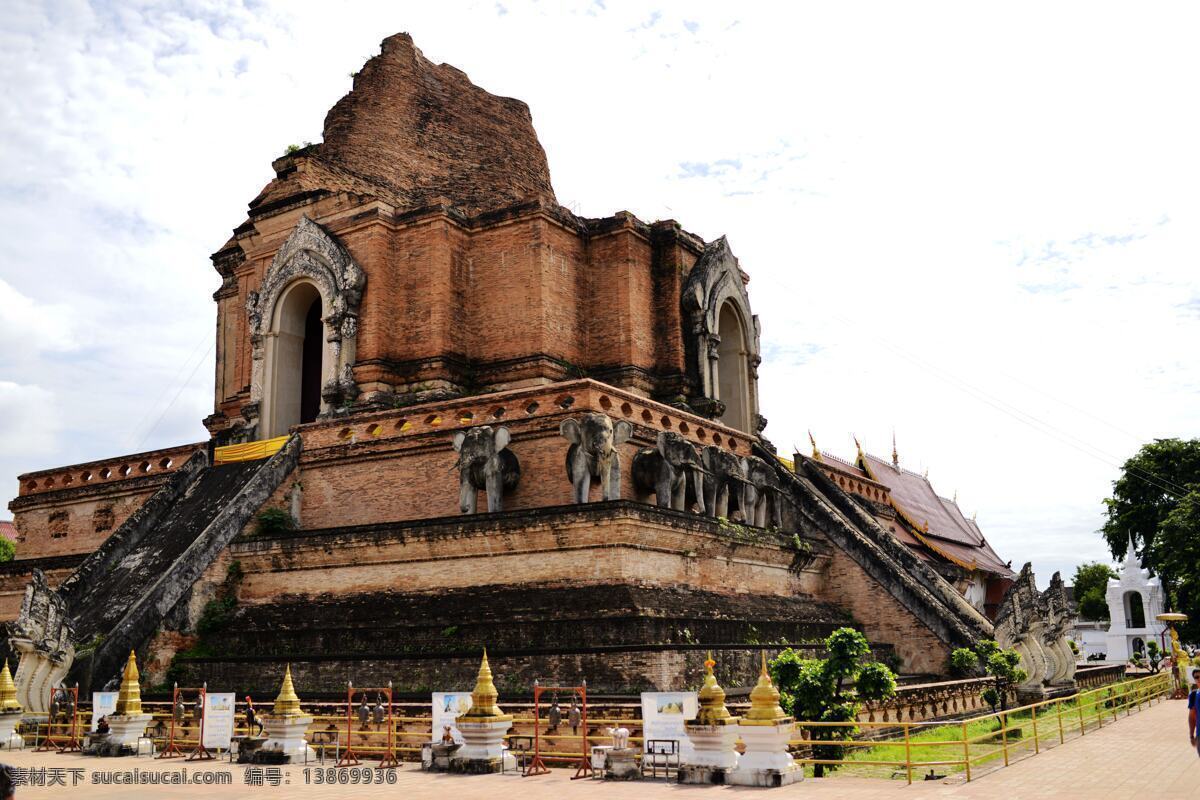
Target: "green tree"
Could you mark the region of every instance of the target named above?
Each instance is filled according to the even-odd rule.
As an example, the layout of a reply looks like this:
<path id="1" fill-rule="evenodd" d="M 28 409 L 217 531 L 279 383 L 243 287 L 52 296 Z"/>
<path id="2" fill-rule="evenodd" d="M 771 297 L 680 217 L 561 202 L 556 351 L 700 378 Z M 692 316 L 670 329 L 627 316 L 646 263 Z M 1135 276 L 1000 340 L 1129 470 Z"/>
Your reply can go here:
<path id="1" fill-rule="evenodd" d="M 1108 579 L 1120 577 L 1109 565 L 1096 562 L 1090 562 L 1078 566 L 1075 571 L 1074 580 L 1074 595 L 1082 618 L 1088 620 L 1109 620 L 1109 610 L 1105 595 Z"/>
<path id="2" fill-rule="evenodd" d="M 781 706 L 800 721 L 851 722 L 857 718 L 861 701 L 881 702 L 894 696 L 896 691 L 895 675 L 885 664 L 866 660 L 870 655 L 869 645 L 862 633 L 851 628 L 839 628 L 825 640 L 826 659 L 805 659 L 789 647 L 770 662 L 770 672 L 781 696 Z M 858 729 L 853 726 L 840 727 L 820 727 L 812 730 L 812 738 L 817 741 L 849 740 Z M 814 758 L 825 760 L 843 759 L 844 746 L 814 746 Z M 821 777 L 834 766 L 814 764 L 814 776 Z"/>
<path id="3" fill-rule="evenodd" d="M 979 640 L 972 649 L 958 648 L 952 653 L 951 660 L 952 665 L 963 674 L 970 674 L 981 668 L 992 681 L 992 685 L 980 693 L 981 697 L 994 711 L 1006 709 L 1007 696 L 1012 687 L 1026 680 L 1027 673 L 1020 668 L 1020 654 L 1014 649 L 1002 650 L 994 640 Z"/>
<path id="4" fill-rule="evenodd" d="M 6 537 L 0 536 L 0 563 L 11 561 L 15 556 L 16 548 L 14 543 Z"/>
<path id="5" fill-rule="evenodd" d="M 1200 640 L 1200 440 L 1159 439 L 1144 446 L 1123 465 L 1121 476 L 1113 483 L 1113 496 L 1105 500 L 1107 519 L 1101 531 L 1115 558 L 1121 558 L 1132 540 L 1144 566 L 1161 578 L 1169 607 L 1188 614 L 1190 619 L 1179 631 L 1184 640 Z"/>

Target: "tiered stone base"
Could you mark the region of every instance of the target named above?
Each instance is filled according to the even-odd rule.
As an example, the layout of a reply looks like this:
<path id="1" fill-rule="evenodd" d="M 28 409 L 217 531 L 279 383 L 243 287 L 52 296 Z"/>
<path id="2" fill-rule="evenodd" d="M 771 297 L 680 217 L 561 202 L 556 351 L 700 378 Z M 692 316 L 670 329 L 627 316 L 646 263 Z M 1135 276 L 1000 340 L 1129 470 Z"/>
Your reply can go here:
<path id="1" fill-rule="evenodd" d="M 727 784 L 764 787 L 777 787 L 800 781 L 804 778 L 803 768 L 796 764 L 788 751 L 788 744 L 795 727 L 794 721 L 781 725 L 739 725 L 739 733 L 746 746 L 746 751 L 740 756 L 737 767 L 726 775 Z"/>
<path id="2" fill-rule="evenodd" d="M 16 728 L 21 721 L 22 711 L 17 711 L 0 714 L 0 748 L 11 750 L 24 748 L 25 744 L 23 737 L 16 733 Z"/>
<path id="3" fill-rule="evenodd" d="M 615 748 L 607 751 L 604 778 L 610 780 L 636 780 L 641 778 L 641 774 L 637 760 L 637 752 L 632 748 Z"/>
<path id="4" fill-rule="evenodd" d="M 699 785 L 723 785 L 729 782 L 726 777 L 729 769 L 689 764 L 683 764 L 678 771 L 678 782 L 682 784 Z"/>
<path id="5" fill-rule="evenodd" d="M 87 751 L 91 754 L 104 757 L 113 757 L 138 754 L 138 741 L 144 734 L 147 726 L 152 720 L 151 714 L 126 715 L 114 715 L 106 717 L 111 731 L 105 736 L 91 736 L 91 744 Z M 149 744 L 143 748 L 148 747 L 149 753 L 154 753 L 153 745 Z"/>
<path id="6" fill-rule="evenodd" d="M 313 718 L 307 715 L 297 716 L 268 717 L 264 719 L 264 731 L 267 738 L 255 755 L 263 760 L 251 763 L 309 763 L 317 760 L 316 752 L 309 746 L 305 738 L 305 733 Z"/>
<path id="7" fill-rule="evenodd" d="M 469 721 L 461 717 L 456 721 L 456 725 L 465 743 L 459 748 L 450 761 L 450 772 L 470 774 L 482 774 L 493 773 L 516 768 L 515 757 L 508 753 L 504 745 L 504 738 L 512 724 L 512 716 L 504 716 L 491 721 Z"/>
<path id="8" fill-rule="evenodd" d="M 726 773 L 738 766 L 739 756 L 735 749 L 735 744 L 739 734 L 739 726 L 733 724 L 721 725 L 698 725 L 686 724 L 685 731 L 694 748 L 688 764 L 682 766 L 678 774 L 678 782 L 686 784 L 727 784 Z"/>

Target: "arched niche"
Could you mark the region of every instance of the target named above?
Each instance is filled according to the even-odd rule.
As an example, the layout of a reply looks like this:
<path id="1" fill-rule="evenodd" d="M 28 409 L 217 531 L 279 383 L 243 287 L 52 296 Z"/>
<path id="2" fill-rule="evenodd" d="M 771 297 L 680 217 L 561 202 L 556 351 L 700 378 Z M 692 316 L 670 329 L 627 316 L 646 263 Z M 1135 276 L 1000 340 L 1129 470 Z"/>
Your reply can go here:
<path id="1" fill-rule="evenodd" d="M 728 426 L 747 432 L 752 431 L 749 368 L 750 353 L 747 344 L 746 328 L 734 302 L 728 301 L 722 305 L 718 318 L 718 332 L 717 359 L 713 368 L 716 374 L 717 399 L 725 406 L 719 420 Z"/>
<path id="2" fill-rule="evenodd" d="M 757 385 L 757 367 L 761 363 L 758 319 L 752 314 L 743 274 L 724 236 L 707 245 L 704 252 L 688 274 L 681 296 L 688 381 L 690 390 L 689 404 L 697 413 L 716 419 L 753 435 L 761 432 L 767 421 L 759 415 Z"/>
<path id="3" fill-rule="evenodd" d="M 325 366 L 332 364 L 331 344 L 325 340 L 323 317 L 328 304 L 312 280 L 298 279 L 287 287 L 276 303 L 266 341 L 266 371 L 261 422 L 262 438 L 284 435 L 293 425 L 314 421 L 321 413 L 321 387 L 333 375 L 326 373 Z"/>
<path id="4" fill-rule="evenodd" d="M 1126 627 L 1129 629 L 1141 629 L 1146 628 L 1146 622 L 1144 602 L 1141 593 L 1136 591 L 1127 591 L 1124 596 L 1124 605 L 1126 617 Z"/>
<path id="5" fill-rule="evenodd" d="M 328 415 L 349 404 L 359 395 L 352 371 L 356 353 L 359 307 L 367 276 L 341 244 L 322 227 L 303 215 L 271 262 L 258 291 L 249 293 L 247 303 L 252 349 L 251 400 L 243 409 L 245 439 L 264 438 L 280 435 L 304 416 L 299 408 L 293 412 L 294 398 L 309 398 L 304 412 L 311 412 L 311 383 L 307 395 L 294 390 L 293 381 L 303 381 L 304 369 L 295 372 L 295 346 L 308 342 L 311 364 L 315 339 L 320 339 L 320 391 L 318 416 Z M 318 296 L 320 300 L 320 336 L 316 336 L 315 322 L 311 312 Z M 308 334 L 296 339 L 298 327 L 308 328 Z"/>

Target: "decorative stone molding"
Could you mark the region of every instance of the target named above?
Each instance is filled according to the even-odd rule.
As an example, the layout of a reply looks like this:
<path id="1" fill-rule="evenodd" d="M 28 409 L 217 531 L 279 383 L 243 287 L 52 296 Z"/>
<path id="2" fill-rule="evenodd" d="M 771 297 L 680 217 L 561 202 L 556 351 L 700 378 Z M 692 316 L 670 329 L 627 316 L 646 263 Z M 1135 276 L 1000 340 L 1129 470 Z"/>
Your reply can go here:
<path id="1" fill-rule="evenodd" d="M 718 418 L 724 413 L 727 403 L 721 401 L 716 379 L 720 333 L 720 314 L 727 301 L 733 303 L 744 326 L 743 332 L 747 362 L 745 367 L 748 384 L 749 417 L 753 425 L 758 420 L 757 367 L 761 362 L 760 347 L 760 326 L 757 318 L 751 311 L 749 296 L 736 258 L 732 253 L 726 238 L 722 236 L 709 244 L 689 274 L 681 293 L 681 302 L 688 377 L 696 390 L 688 402 L 696 412 L 711 418 Z"/>
<path id="2" fill-rule="evenodd" d="M 306 280 L 315 285 L 326 311 L 322 319 L 325 330 L 326 354 L 329 358 L 321 391 L 322 402 L 321 415 L 326 416 L 357 397 L 359 391 L 353 376 L 357 337 L 359 309 L 367 275 L 341 244 L 321 226 L 306 216 L 302 215 L 293 232 L 277 252 L 258 291 L 249 293 L 246 306 L 250 327 L 252 351 L 251 398 L 241 411 L 252 439 L 261 420 L 264 400 L 269 391 L 269 339 L 273 334 L 277 305 L 285 290 L 297 280 Z"/>

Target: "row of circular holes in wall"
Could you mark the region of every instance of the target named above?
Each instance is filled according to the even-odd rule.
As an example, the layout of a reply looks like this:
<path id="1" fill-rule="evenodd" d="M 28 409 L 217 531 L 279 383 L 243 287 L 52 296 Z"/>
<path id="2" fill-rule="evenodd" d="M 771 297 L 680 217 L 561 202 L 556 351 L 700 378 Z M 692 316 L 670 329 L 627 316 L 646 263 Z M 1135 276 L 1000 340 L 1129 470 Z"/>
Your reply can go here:
<path id="1" fill-rule="evenodd" d="M 395 433 L 404 434 L 411 432 L 415 428 L 412 420 L 400 419 L 391 426 Z M 480 420 L 479 424 L 500 420 L 506 415 L 507 409 L 503 407 L 496 407 L 489 412 L 486 420 Z M 445 422 L 439 414 L 431 414 L 422 421 L 427 428 L 438 428 Z M 365 428 L 366 435 L 373 438 L 380 437 L 385 431 L 380 423 L 372 423 Z M 571 396 L 561 396 L 553 402 L 562 409 L 569 409 L 575 404 L 575 398 Z M 467 425 L 476 422 L 475 415 L 469 411 L 465 411 L 456 419 L 460 425 Z M 655 415 L 648 409 L 642 409 L 641 418 L 647 425 L 653 424 Z M 620 406 L 620 412 L 626 417 L 633 417 L 634 409 L 630 403 L 626 402 Z M 536 413 L 540 407 L 538 402 L 530 402 L 524 409 L 525 415 L 530 416 Z M 339 431 L 338 439 L 349 440 L 354 436 L 354 430 L 348 427 Z M 606 396 L 601 395 L 599 403 L 606 412 L 612 409 L 613 401 Z M 660 426 L 666 430 L 672 430 L 673 424 L 670 417 L 663 415 L 659 420 Z M 696 437 L 702 441 L 708 441 L 708 430 L 699 426 L 696 430 Z M 678 423 L 678 433 L 686 435 L 692 430 L 685 420 Z M 729 437 L 725 442 L 731 451 L 736 451 L 738 447 L 737 441 Z M 721 433 L 712 433 L 712 442 L 718 446 L 722 443 Z"/>
<path id="2" fill-rule="evenodd" d="M 94 472 L 90 470 L 86 470 L 79 475 L 79 481 L 86 484 L 96 479 L 107 480 L 113 477 L 114 473 L 120 477 L 130 477 L 134 472 L 135 468 L 126 463 L 115 470 L 106 467 Z M 27 491 L 33 491 L 39 488 L 44 489 L 54 488 L 58 483 L 54 476 L 49 476 L 40 483 L 32 480 L 26 483 Z M 138 473 L 147 474 L 155 470 L 155 465 L 148 461 L 144 461 L 135 469 Z M 174 464 L 173 458 L 164 458 L 158 462 L 157 467 L 162 470 L 170 469 Z M 61 481 L 62 486 L 68 486 L 74 483 L 74 476 L 68 473 L 62 476 Z"/>

